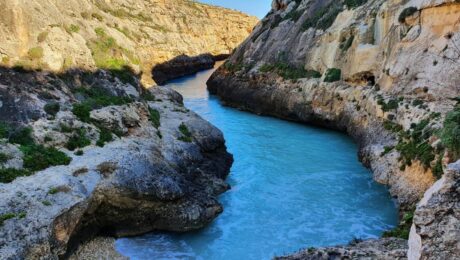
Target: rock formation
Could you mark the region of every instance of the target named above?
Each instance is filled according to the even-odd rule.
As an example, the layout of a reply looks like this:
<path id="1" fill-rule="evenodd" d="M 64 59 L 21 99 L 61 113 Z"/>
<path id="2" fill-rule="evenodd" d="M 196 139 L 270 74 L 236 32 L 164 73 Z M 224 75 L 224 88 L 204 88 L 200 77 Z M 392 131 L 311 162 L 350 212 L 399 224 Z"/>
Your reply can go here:
<path id="1" fill-rule="evenodd" d="M 228 54 L 247 37 L 256 23 L 258 19 L 235 11 L 203 4 L 188 0 L 85 0 L 53 1 L 49 0 L 37 1 L 1 0 L 0 5 L 0 63 L 7 66 L 20 66 L 28 68 L 46 68 L 56 72 L 75 67 L 88 69 L 103 68 L 115 69 L 127 65 L 143 73 L 143 82 L 147 85 L 152 85 L 151 70 L 154 66 L 184 54 L 192 56 L 208 53 L 215 55 Z"/>
<path id="2" fill-rule="evenodd" d="M 87 241 L 97 235 L 122 236 L 140 234 L 154 230 L 187 231 L 202 228 L 222 212 L 222 207 L 216 199 L 217 195 L 229 189 L 225 179 L 232 163 L 232 156 L 227 153 L 222 133 L 217 129 L 183 106 L 181 95 L 172 90 L 160 87 L 145 90 L 140 87 L 138 79 L 121 71 L 103 71 L 91 72 L 74 70 L 61 74 L 46 72 L 34 72 L 1 68 L 0 72 L 1 114 L 0 131 L 0 198 L 0 259 L 54 259 L 67 256 L 82 242 Z"/>
<path id="3" fill-rule="evenodd" d="M 456 130 L 459 125 L 457 99 L 460 94 L 460 3 L 452 0 L 410 0 L 406 1 L 392 0 L 321 1 L 317 0 L 274 0 L 271 11 L 257 26 L 251 35 L 212 76 L 208 82 L 210 92 L 221 97 L 226 104 L 259 113 L 296 121 L 321 125 L 346 132 L 356 140 L 360 147 L 359 157 L 372 170 L 375 180 L 388 186 L 401 208 L 401 226 L 387 235 L 407 238 L 413 217 L 414 223 L 411 234 L 411 259 L 440 259 L 458 259 L 458 214 L 459 200 L 458 191 L 452 183 L 458 182 L 458 176 L 449 172 L 459 171 L 459 165 L 447 166 L 459 158 Z M 440 177 L 451 180 L 435 184 L 443 191 L 431 199 L 432 203 L 420 202 L 414 216 L 413 209 L 428 190 Z M 319 259 L 315 255 L 303 255 L 305 259 Z M 447 176 L 443 177 L 443 172 L 448 172 Z"/>

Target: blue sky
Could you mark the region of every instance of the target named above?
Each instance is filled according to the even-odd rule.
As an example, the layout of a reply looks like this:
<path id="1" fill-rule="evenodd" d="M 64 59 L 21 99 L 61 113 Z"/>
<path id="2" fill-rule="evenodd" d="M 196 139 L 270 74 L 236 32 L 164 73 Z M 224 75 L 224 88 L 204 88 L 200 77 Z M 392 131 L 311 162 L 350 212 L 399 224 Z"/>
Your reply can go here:
<path id="1" fill-rule="evenodd" d="M 200 2 L 221 6 L 242 11 L 242 12 L 262 18 L 267 14 L 271 7 L 272 0 L 197 0 Z"/>

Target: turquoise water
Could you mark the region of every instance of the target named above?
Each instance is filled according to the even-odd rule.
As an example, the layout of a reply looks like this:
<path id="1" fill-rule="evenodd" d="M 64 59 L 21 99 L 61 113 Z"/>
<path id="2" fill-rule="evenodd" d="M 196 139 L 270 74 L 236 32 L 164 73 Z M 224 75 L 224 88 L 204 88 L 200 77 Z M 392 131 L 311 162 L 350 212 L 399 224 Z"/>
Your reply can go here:
<path id="1" fill-rule="evenodd" d="M 357 147 L 349 137 L 339 133 L 267 117 L 263 117 L 222 106 L 216 98 L 208 95 L 205 83 L 213 71 L 205 71 L 191 77 L 185 77 L 168 84 L 184 96 L 186 106 L 214 124 L 224 132 L 229 151 L 234 155 L 235 162 L 228 180 L 233 188 L 219 198 L 225 210 L 213 223 L 203 230 L 184 234 L 156 233 L 134 238 L 117 239 L 116 247 L 119 252 L 134 259 L 202 259 L 206 260 L 237 259 L 269 259 L 274 256 L 293 252 L 301 248 L 316 246 L 323 246 L 347 243 L 354 238 L 376 238 L 385 230 L 392 228 L 397 224 L 397 210 L 386 188 L 374 182 L 369 171 L 357 161 Z"/>

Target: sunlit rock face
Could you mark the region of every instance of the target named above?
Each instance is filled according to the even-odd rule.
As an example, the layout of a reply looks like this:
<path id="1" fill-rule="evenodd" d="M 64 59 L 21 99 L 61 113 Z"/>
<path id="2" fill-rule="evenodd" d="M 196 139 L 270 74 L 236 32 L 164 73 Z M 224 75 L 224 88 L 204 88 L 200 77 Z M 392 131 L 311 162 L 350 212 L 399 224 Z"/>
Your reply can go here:
<path id="1" fill-rule="evenodd" d="M 456 158 L 452 153 L 443 149 L 439 133 L 445 117 L 457 104 L 452 98 L 460 96 L 460 52 L 458 48 L 460 44 L 460 4 L 456 1 L 387 1 L 379 0 L 357 1 L 322 1 L 316 0 L 288 1 L 274 0 L 271 11 L 258 25 L 250 36 L 209 80 L 208 87 L 211 92 L 218 95 L 229 105 L 256 112 L 302 122 L 317 124 L 347 132 L 360 144 L 360 159 L 373 170 L 375 180 L 388 185 L 390 192 L 400 204 L 402 212 L 412 212 L 416 204 Z M 445 246 L 445 256 L 453 256 L 449 250 L 459 246 L 458 240 L 454 245 Z M 437 252 L 426 250 L 425 258 L 436 258 Z M 434 243 L 422 240 L 423 244 L 434 248 Z M 457 225 L 455 221 L 448 224 L 450 228 Z M 416 232 L 425 232 L 420 228 L 415 228 Z M 416 210 L 415 220 L 421 211 Z"/>
<path id="2" fill-rule="evenodd" d="M 5 0 L 0 3 L 2 12 L 0 18 L 0 59 L 2 64 L 10 66 L 18 65 L 37 68 L 47 68 L 57 71 L 72 67 L 87 68 L 112 68 L 128 65 L 143 73 L 143 82 L 152 85 L 151 70 L 154 65 L 162 63 L 182 54 L 193 56 L 209 52 L 214 55 L 228 54 L 246 38 L 259 19 L 235 11 L 185 0 L 123 0 L 45 1 L 33 2 L 10 0 Z"/>

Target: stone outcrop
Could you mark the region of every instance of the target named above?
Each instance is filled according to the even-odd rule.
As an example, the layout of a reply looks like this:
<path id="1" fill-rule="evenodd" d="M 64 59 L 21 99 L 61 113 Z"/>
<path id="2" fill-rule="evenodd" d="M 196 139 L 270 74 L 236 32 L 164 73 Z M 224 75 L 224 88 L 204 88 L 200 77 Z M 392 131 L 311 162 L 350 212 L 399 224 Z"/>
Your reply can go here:
<path id="1" fill-rule="evenodd" d="M 131 83 L 124 82 L 107 71 L 90 72 L 75 70 L 58 75 L 48 72 L 29 72 L 1 68 L 0 73 L 0 88 L 2 92 L 0 111 L 2 118 L 0 134 L 6 138 L 1 140 L 0 149 L 7 161 L 0 170 L 0 259 L 55 259 L 68 256 L 82 243 L 100 235 L 116 237 L 141 234 L 155 230 L 165 230 L 182 232 L 202 228 L 222 212 L 222 207 L 215 197 L 230 188 L 224 181 L 232 163 L 232 157 L 227 151 L 222 133 L 197 115 L 183 107 L 182 96 L 170 89 L 158 87 L 143 91 L 137 78 L 120 77 Z M 4 178 L 13 168 L 27 170 L 23 177 L 10 180 Z M 4 134 L 4 124 L 14 125 L 9 135 Z M 29 153 L 31 149 L 42 149 L 44 154 Z M 49 161 L 51 167 L 41 167 L 41 161 Z M 78 251 L 76 257 L 80 254 L 88 255 L 86 246 L 84 251 Z M 91 111 L 84 113 L 86 105 Z M 14 96 L 15 102 L 7 101 Z M 23 113 L 8 113 L 17 110 Z M 63 157 L 69 158 L 61 163 Z"/>
<path id="2" fill-rule="evenodd" d="M 179 56 L 171 60 L 161 64 L 156 65 L 152 70 L 152 76 L 154 80 L 157 84 L 161 85 L 165 83 L 169 80 L 179 77 L 190 75 L 194 74 L 200 71 L 213 68 L 215 64 L 217 59 L 213 56 L 209 54 L 205 54 L 191 57 L 184 55 Z M 221 58 L 225 59 L 225 57 L 216 57 Z"/>
<path id="3" fill-rule="evenodd" d="M 7 66 L 21 66 L 29 68 L 45 68 L 55 71 L 60 71 L 75 67 L 87 69 L 104 68 L 115 68 L 127 65 L 143 73 L 143 82 L 147 85 L 152 85 L 151 69 L 156 65 L 182 55 L 196 56 L 205 53 L 210 53 L 214 55 L 228 54 L 249 35 L 258 19 L 239 12 L 204 4 L 189 0 L 81 0 L 57 1 L 47 0 L 41 1 L 1 0 L 0 8 L 0 63 Z"/>
<path id="4" fill-rule="evenodd" d="M 351 242 L 350 245 L 346 246 L 323 248 L 312 248 L 295 253 L 295 254 L 283 257 L 277 257 L 274 259 L 283 260 L 327 260 L 350 259 L 376 259 L 380 260 L 393 259 L 407 259 L 406 255 L 407 247 L 407 243 L 404 239 L 390 238 L 385 238 L 387 239 L 360 241 Z"/>
<path id="5" fill-rule="evenodd" d="M 210 92 L 219 96 L 228 105 L 255 112 L 295 121 L 320 125 L 346 132 L 358 142 L 360 160 L 372 170 L 375 180 L 388 186 L 391 193 L 399 203 L 402 217 L 404 212 L 411 212 L 417 203 L 456 158 L 443 148 L 438 132 L 442 128 L 445 115 L 456 106 L 455 98 L 460 95 L 460 60 L 460 32 L 460 6 L 457 1 L 396 1 L 371 0 L 365 1 L 321 1 L 317 0 L 285 1 L 275 0 L 272 5 L 273 9 L 256 27 L 251 35 L 212 76 L 208 82 Z M 443 205 L 432 204 L 430 210 L 422 210 L 425 206 L 419 206 L 414 217 L 416 231 L 422 238 L 422 259 L 455 258 L 454 249 L 458 248 L 460 241 L 452 241 L 453 232 L 437 233 L 417 221 L 433 218 L 445 225 L 441 230 L 452 230 L 458 227 L 458 220 L 451 211 L 444 220 L 436 212 L 455 208 L 458 198 L 450 188 Z"/>

